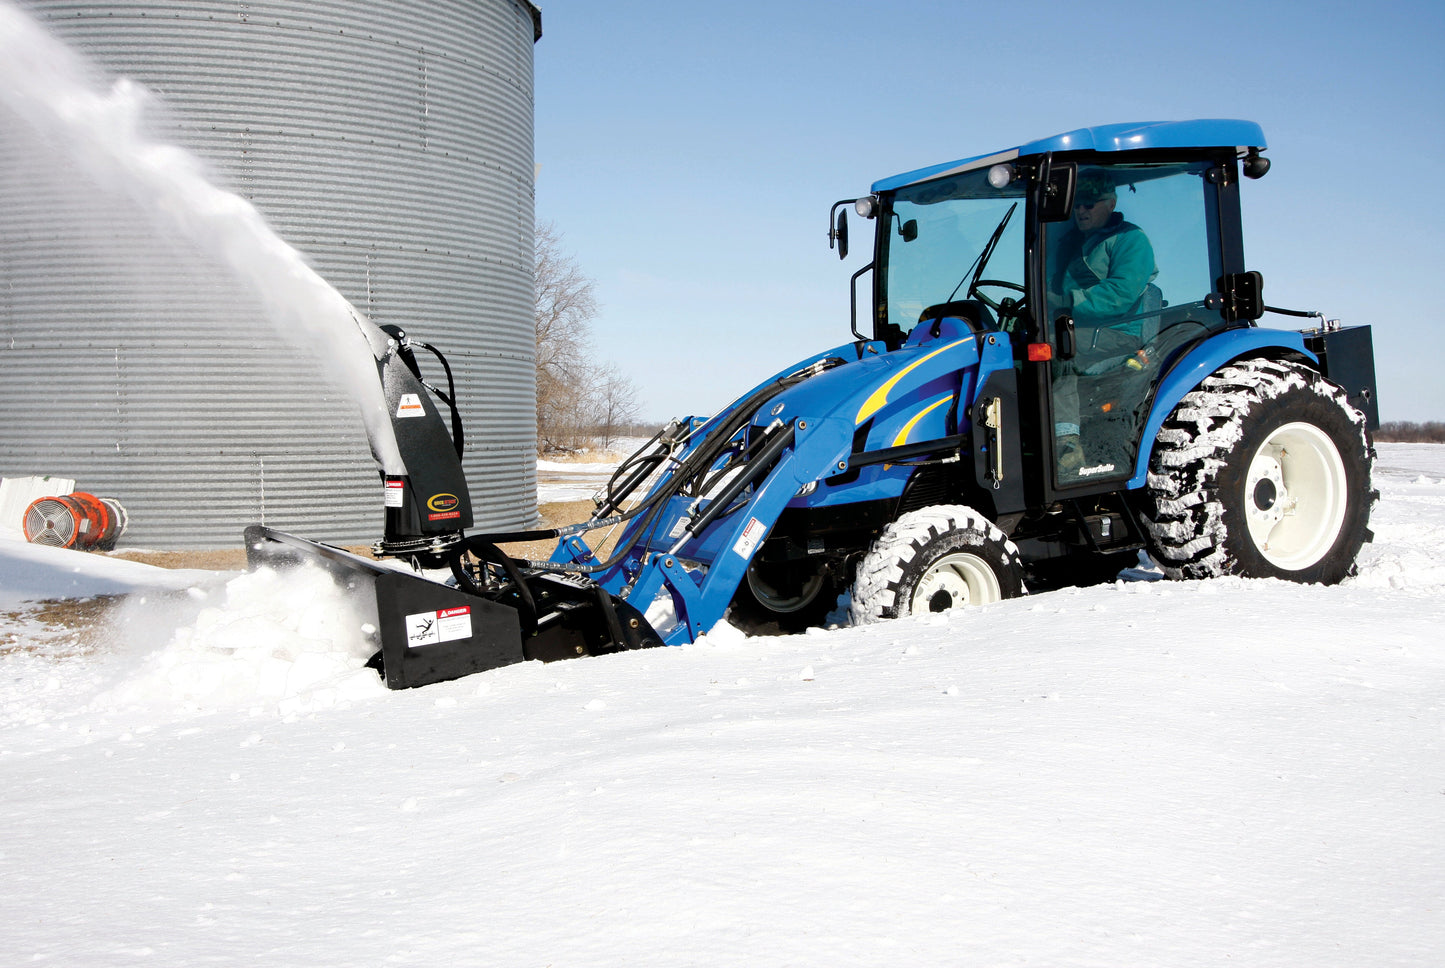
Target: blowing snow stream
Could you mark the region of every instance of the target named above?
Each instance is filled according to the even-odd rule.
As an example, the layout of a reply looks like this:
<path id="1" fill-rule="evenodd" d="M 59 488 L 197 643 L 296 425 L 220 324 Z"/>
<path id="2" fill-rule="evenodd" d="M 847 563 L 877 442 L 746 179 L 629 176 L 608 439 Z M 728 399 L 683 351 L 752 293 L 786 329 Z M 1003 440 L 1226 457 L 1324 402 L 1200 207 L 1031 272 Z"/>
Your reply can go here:
<path id="1" fill-rule="evenodd" d="M 97 69 L 8 0 L 0 0 L 0 120 L 21 153 L 27 145 L 57 148 L 101 189 L 131 198 L 162 231 L 176 231 L 231 270 L 236 280 L 259 300 L 278 338 L 306 340 L 358 406 L 376 457 L 389 474 L 404 470 L 377 374 L 373 344 L 378 337 L 357 309 L 308 265 L 301 253 L 278 236 L 249 201 L 212 183 L 201 160 L 191 152 L 153 136 L 157 101 L 141 84 L 122 78 L 106 87 Z"/>

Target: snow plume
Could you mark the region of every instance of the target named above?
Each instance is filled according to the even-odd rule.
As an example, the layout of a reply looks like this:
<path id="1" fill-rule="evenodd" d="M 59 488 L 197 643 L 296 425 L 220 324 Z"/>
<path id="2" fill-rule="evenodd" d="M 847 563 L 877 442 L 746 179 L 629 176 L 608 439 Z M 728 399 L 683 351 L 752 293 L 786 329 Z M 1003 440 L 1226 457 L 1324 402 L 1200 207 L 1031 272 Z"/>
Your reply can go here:
<path id="1" fill-rule="evenodd" d="M 259 298 L 279 335 L 300 334 L 312 343 L 359 406 L 377 460 L 388 474 L 404 472 L 373 358 L 386 338 L 307 264 L 299 252 L 277 236 L 250 202 L 211 183 L 199 158 L 182 148 L 153 138 L 145 128 L 157 105 L 145 87 L 123 78 L 106 89 L 91 66 L 8 0 L 0 0 L 0 104 L 42 143 L 55 146 L 105 189 L 125 195 L 140 205 L 157 225 L 179 233 L 232 269 L 236 278 Z"/>
<path id="2" fill-rule="evenodd" d="M 158 706 L 200 712 L 257 705 L 278 706 L 283 712 L 328 707 L 340 701 L 385 692 L 378 674 L 364 665 L 375 650 L 360 604 L 322 570 L 309 566 L 280 573 L 268 568 L 242 574 L 214 592 L 194 587 L 184 601 L 136 600 L 126 623 L 153 639 L 172 623 L 169 642 L 140 661 L 140 668 L 100 695 L 93 705 L 99 708 Z"/>

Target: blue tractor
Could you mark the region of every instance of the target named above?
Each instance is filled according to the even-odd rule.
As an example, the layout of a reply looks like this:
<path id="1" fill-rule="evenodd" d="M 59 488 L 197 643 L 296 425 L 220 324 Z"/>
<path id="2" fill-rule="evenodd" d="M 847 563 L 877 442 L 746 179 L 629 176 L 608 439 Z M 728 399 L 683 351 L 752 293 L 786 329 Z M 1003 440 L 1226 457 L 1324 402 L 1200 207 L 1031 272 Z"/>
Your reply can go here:
<path id="1" fill-rule="evenodd" d="M 873 260 L 853 276 L 853 339 L 783 369 L 713 416 L 676 419 L 618 469 L 589 522 L 554 531 L 469 536 L 470 506 L 442 415 L 395 421 L 406 472 L 388 474 L 387 534 L 375 551 L 451 571 L 450 584 L 400 573 L 306 540 L 260 528 L 247 532 L 254 563 L 311 557 L 377 585 L 378 663 L 391 686 L 416 685 L 528 658 L 549 659 L 692 641 L 728 614 L 741 625 L 797 630 L 821 622 L 844 601 L 857 624 L 992 602 L 1034 589 L 1107 580 L 1146 550 L 1175 579 L 1232 574 L 1331 584 L 1349 575 L 1370 532 L 1372 432 L 1378 421 L 1370 329 L 1324 321 L 1302 331 L 1258 327 L 1262 315 L 1319 316 L 1266 306 L 1261 275 L 1245 267 L 1239 182 L 1268 172 L 1262 129 L 1246 120 L 1203 120 L 1091 127 L 878 181 L 869 194 L 833 205 L 829 241 L 847 256 L 849 208 L 873 227 Z M 405 334 L 394 331 L 376 357 L 389 400 L 430 400 Z M 550 561 L 519 561 L 497 550 L 501 542 L 546 536 L 561 539 Z M 586 532 L 617 530 L 605 554 L 583 542 Z M 437 640 L 431 630 L 450 616 L 453 639 Z M 432 638 L 417 644 L 407 633 L 424 626 Z"/>

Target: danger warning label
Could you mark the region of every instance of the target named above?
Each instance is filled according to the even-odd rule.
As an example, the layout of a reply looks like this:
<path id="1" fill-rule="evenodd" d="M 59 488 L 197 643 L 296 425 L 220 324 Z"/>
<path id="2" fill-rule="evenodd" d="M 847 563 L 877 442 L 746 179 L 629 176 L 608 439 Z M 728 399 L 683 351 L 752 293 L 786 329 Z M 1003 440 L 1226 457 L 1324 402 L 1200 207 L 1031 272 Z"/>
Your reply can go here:
<path id="1" fill-rule="evenodd" d="M 756 518 L 751 518 L 738 540 L 733 547 L 734 552 L 744 558 L 750 558 L 758 544 L 763 540 L 768 528 Z"/>
<path id="2" fill-rule="evenodd" d="M 468 605 L 428 612 L 410 614 L 405 617 L 408 646 L 415 647 L 468 638 L 472 636 L 471 610 Z"/>

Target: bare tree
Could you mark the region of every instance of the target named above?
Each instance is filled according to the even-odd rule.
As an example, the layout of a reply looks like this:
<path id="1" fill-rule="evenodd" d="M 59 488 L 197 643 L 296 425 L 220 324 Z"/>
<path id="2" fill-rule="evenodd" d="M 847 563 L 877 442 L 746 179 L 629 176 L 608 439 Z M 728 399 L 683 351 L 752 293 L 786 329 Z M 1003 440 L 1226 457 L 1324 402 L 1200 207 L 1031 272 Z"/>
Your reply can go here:
<path id="1" fill-rule="evenodd" d="M 1419 442 L 1440 443 L 1445 442 L 1445 422 L 1435 421 L 1421 423 L 1408 421 L 1390 421 L 1383 423 L 1374 435 L 1374 440 L 1389 442 Z"/>
<path id="2" fill-rule="evenodd" d="M 580 430 L 580 410 L 584 409 L 587 366 L 586 351 L 590 338 L 590 322 L 597 312 L 593 283 L 561 249 L 559 235 L 551 224 L 539 223 L 535 233 L 535 299 L 538 447 L 541 452 L 575 448 Z"/>
<path id="3" fill-rule="evenodd" d="M 610 362 L 596 377 L 594 393 L 594 426 L 604 448 L 610 447 L 616 437 L 635 423 L 640 407 L 638 388 Z"/>
<path id="4" fill-rule="evenodd" d="M 578 449 L 600 434 L 608 445 L 615 429 L 636 419 L 638 389 L 612 363 L 600 367 L 593 362 L 590 323 L 598 311 L 593 282 L 561 248 L 560 236 L 550 223 L 538 223 L 535 234 L 537 410 L 538 446 L 539 452 Z"/>

